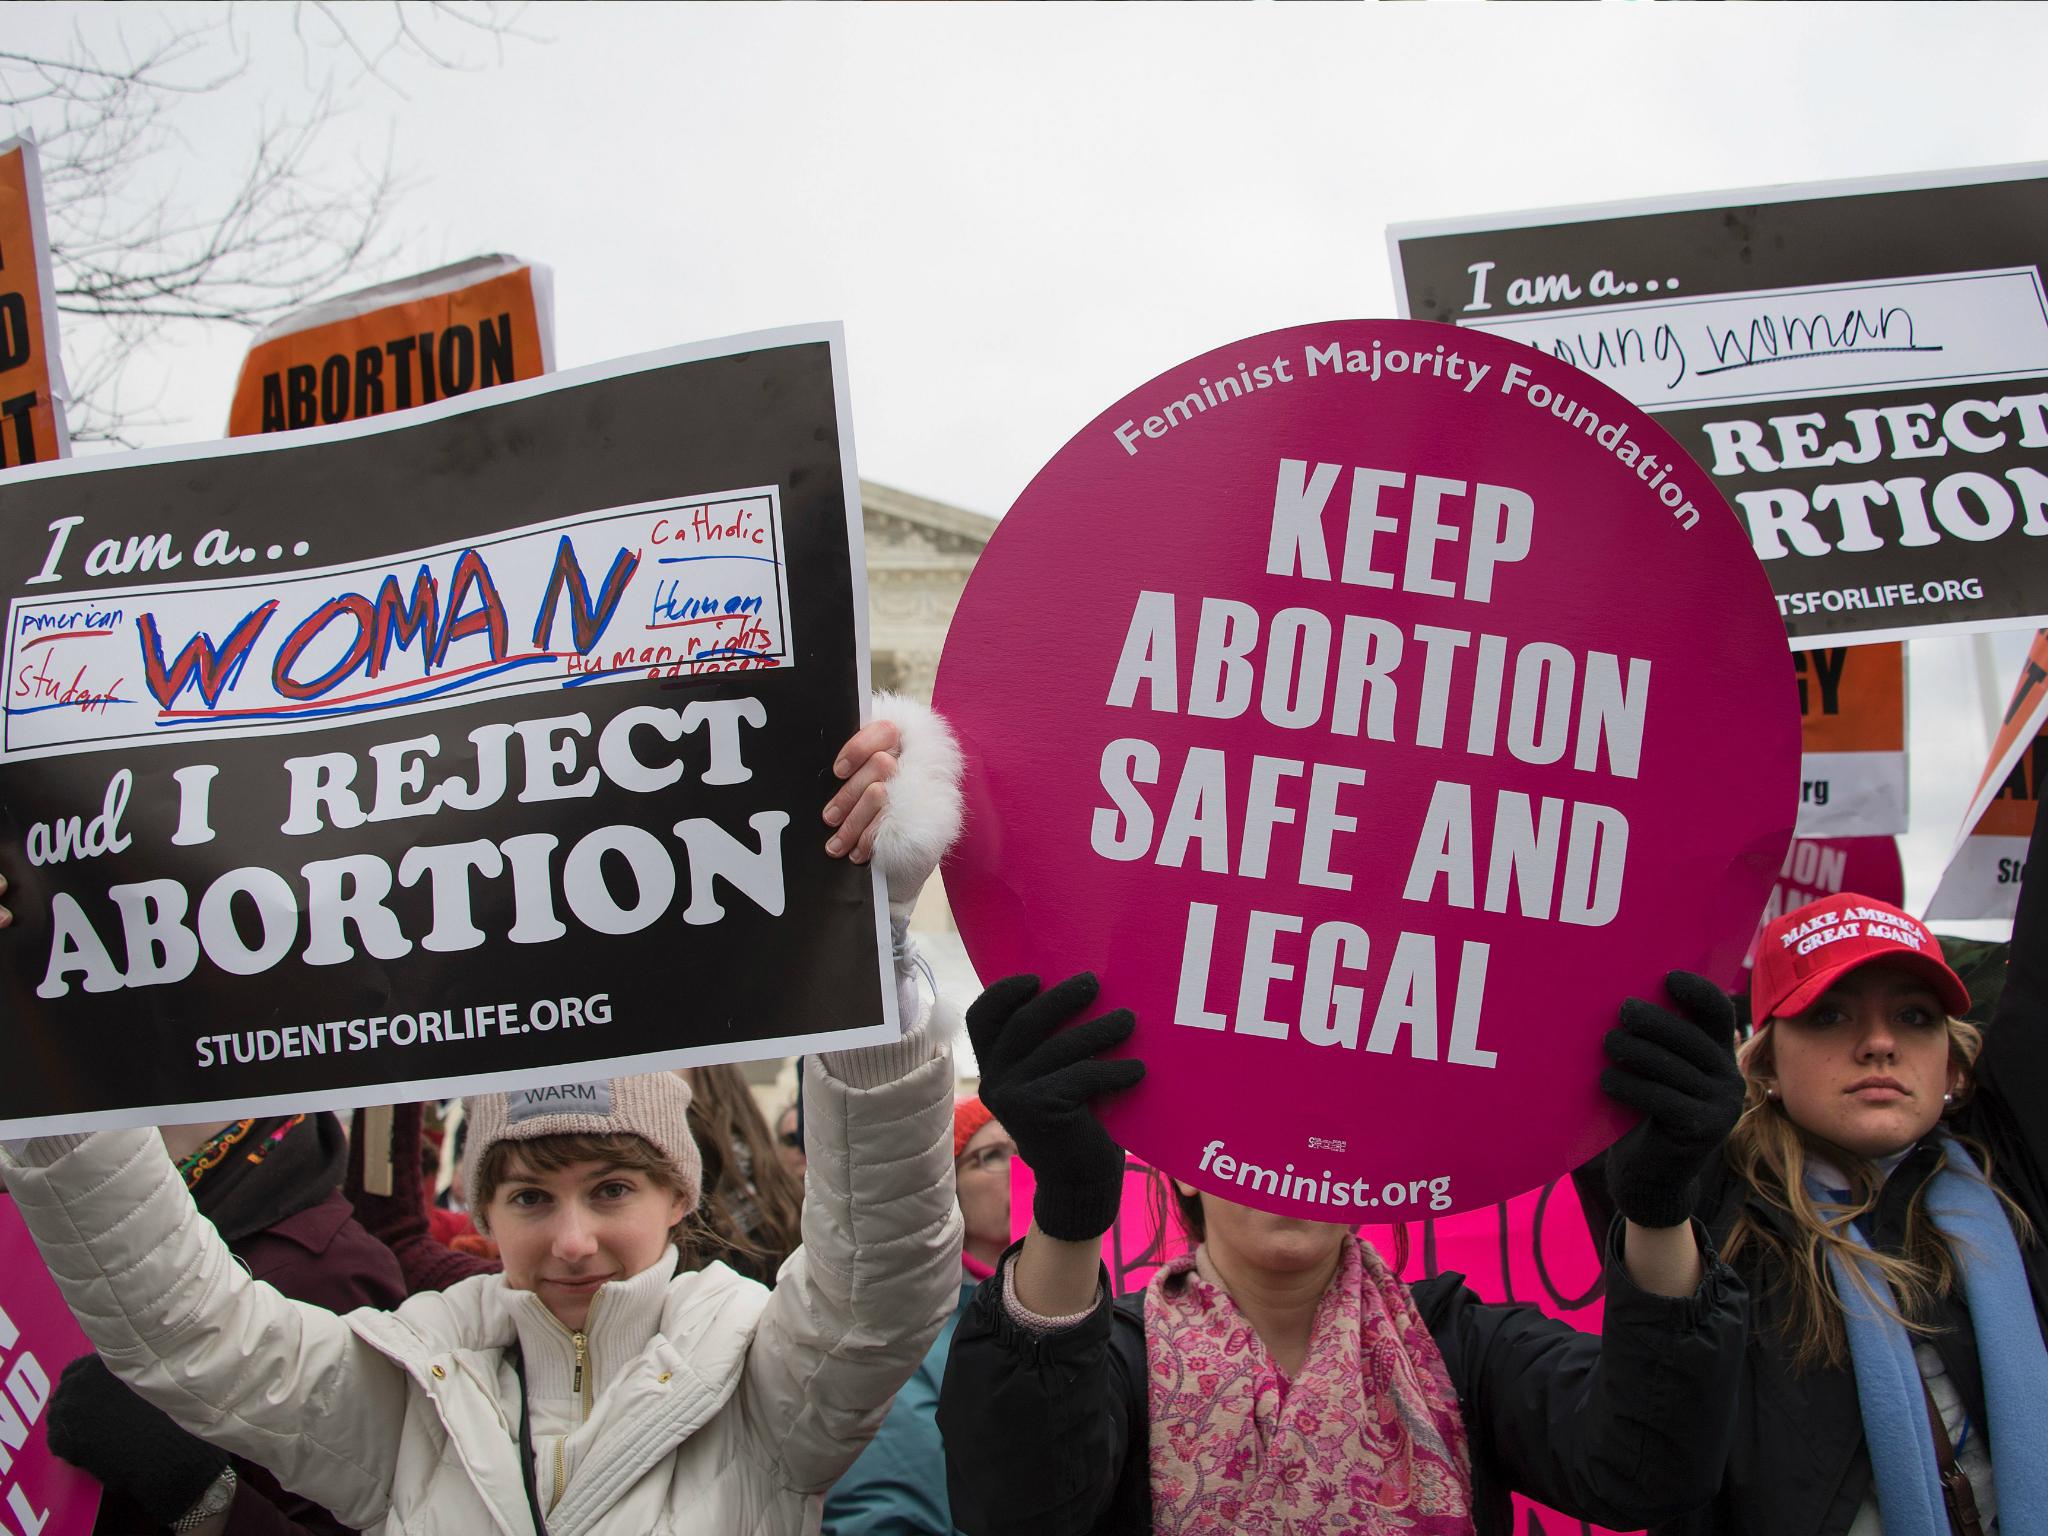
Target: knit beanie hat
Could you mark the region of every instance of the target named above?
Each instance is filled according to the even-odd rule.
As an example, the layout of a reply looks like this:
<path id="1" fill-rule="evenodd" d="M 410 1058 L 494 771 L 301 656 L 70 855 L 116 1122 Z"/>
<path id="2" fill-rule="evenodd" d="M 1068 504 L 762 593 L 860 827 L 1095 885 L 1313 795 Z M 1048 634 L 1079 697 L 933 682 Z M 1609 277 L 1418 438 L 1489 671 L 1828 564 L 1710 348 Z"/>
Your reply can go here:
<path id="1" fill-rule="evenodd" d="M 702 1161 L 686 1119 L 692 1096 L 688 1082 L 672 1071 L 585 1082 L 561 1082 L 469 1097 L 465 1102 L 467 1142 L 464 1152 L 463 1183 L 473 1213 L 480 1205 L 479 1173 L 487 1154 L 497 1143 L 564 1135 L 639 1135 L 665 1159 L 690 1211 L 696 1209 L 701 1196 Z"/>
<path id="2" fill-rule="evenodd" d="M 956 1100 L 953 1115 L 953 1154 L 957 1161 L 966 1145 L 979 1130 L 993 1120 L 993 1114 L 976 1095 Z"/>

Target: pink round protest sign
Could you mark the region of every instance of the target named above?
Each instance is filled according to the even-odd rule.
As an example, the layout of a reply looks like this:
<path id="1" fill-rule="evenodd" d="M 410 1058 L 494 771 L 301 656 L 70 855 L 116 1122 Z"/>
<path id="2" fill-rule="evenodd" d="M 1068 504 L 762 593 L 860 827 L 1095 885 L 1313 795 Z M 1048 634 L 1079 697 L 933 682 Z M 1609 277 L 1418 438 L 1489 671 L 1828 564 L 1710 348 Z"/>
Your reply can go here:
<path id="1" fill-rule="evenodd" d="M 961 932 L 979 974 L 1098 972 L 1103 1006 L 1134 1008 L 1145 1082 L 1099 1106 L 1111 1134 L 1136 1154 L 1206 1191 L 1291 1214 L 1339 1221 L 1441 1213 L 1505 1199 L 1593 1154 L 1629 1122 L 1598 1089 L 1602 1037 L 1626 994 L 1656 997 L 1672 967 L 1720 976 L 1739 963 L 1790 836 L 1799 785 L 1797 695 L 1774 599 L 1741 528 L 1706 476 L 1653 421 L 1590 377 L 1518 343 L 1429 323 L 1340 321 L 1260 335 L 1197 358 L 1138 388 L 1076 435 L 1025 489 L 982 556 L 953 619 L 935 693 L 967 750 L 969 831 L 945 873 Z"/>
<path id="2" fill-rule="evenodd" d="M 1754 961 L 1755 945 L 1765 926 L 1784 913 L 1840 892 L 1852 892 L 1896 905 L 1904 903 L 1904 879 L 1902 859 L 1895 836 L 1870 836 L 1831 838 L 1795 837 L 1789 844 L 1743 958 L 1728 976 L 1715 978 L 1735 990 L 1748 986 L 1748 972 Z"/>

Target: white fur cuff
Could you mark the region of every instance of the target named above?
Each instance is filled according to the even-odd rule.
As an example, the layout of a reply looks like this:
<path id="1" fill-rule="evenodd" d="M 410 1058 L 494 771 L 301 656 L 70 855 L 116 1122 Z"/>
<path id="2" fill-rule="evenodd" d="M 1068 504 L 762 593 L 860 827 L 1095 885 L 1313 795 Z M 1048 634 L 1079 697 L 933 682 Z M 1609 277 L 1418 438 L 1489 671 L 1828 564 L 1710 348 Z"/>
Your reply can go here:
<path id="1" fill-rule="evenodd" d="M 906 914 L 960 833 L 962 825 L 961 754 L 953 732 L 942 716 L 917 700 L 899 694 L 877 693 L 874 698 L 874 716 L 895 723 L 901 736 L 896 775 L 890 780 L 888 806 L 881 818 L 874 846 L 875 863 L 885 876 L 892 909 Z"/>

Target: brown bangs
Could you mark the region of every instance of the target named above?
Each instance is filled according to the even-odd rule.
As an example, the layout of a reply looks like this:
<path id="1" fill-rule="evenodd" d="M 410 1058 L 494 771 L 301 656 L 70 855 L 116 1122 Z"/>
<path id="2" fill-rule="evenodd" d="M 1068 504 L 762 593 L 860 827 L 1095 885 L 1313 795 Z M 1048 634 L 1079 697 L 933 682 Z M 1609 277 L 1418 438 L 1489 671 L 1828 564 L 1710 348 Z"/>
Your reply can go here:
<path id="1" fill-rule="evenodd" d="M 478 1206 L 488 1207 L 500 1185 L 516 1178 L 515 1168 L 534 1173 L 552 1173 L 586 1162 L 598 1162 L 646 1175 L 665 1188 L 678 1191 L 681 1187 L 669 1162 L 645 1138 L 629 1133 L 570 1133 L 496 1142 L 484 1155 L 478 1169 Z"/>

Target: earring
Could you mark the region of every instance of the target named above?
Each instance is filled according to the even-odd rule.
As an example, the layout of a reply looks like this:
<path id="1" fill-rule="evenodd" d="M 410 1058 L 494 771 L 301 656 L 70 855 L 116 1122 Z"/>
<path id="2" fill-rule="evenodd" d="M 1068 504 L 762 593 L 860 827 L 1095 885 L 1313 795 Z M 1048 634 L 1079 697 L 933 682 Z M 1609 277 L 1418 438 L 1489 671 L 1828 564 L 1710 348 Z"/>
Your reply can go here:
<path id="1" fill-rule="evenodd" d="M 1778 1089 L 1774 1086 L 1767 1086 L 1765 1094 L 1766 1099 L 1775 1100 L 1778 1096 Z"/>
<path id="2" fill-rule="evenodd" d="M 1943 1102 L 1945 1106 L 1954 1104 L 1954 1092 L 1945 1092 L 1943 1098 Z"/>

